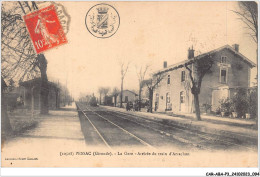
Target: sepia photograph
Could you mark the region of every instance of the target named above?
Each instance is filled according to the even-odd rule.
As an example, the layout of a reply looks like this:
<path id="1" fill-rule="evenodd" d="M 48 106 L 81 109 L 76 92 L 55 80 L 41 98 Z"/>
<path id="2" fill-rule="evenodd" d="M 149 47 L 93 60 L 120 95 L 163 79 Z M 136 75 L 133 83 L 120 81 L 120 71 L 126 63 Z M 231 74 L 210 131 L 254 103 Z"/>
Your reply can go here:
<path id="1" fill-rule="evenodd" d="M 258 167 L 258 1 L 149 1 L 143 2 L 97 1 L 2 1 L 1 8 L 1 167 L 8 167 L 220 167 Z M 259 172 L 248 172 L 246 176 L 258 176 Z M 214 176 L 214 172 L 203 175 Z"/>

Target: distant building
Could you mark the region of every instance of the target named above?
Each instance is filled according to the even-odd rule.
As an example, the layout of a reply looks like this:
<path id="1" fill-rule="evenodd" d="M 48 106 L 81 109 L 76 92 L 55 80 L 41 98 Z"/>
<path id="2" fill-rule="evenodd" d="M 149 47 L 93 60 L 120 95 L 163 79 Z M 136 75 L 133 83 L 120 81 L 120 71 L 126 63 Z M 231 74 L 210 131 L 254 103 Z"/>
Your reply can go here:
<path id="1" fill-rule="evenodd" d="M 109 95 L 110 96 L 104 96 L 103 103 L 104 105 L 108 105 L 113 106 L 113 96 Z"/>
<path id="2" fill-rule="evenodd" d="M 128 90 L 123 90 L 122 99 L 122 103 L 133 102 L 138 99 L 138 94 L 135 93 L 135 92 Z M 117 97 L 117 102 L 116 100 L 117 105 L 120 105 L 120 91 Z M 113 104 L 115 101 L 113 96 L 113 98 Z"/>
<path id="3" fill-rule="evenodd" d="M 232 49 L 232 46 L 227 45 L 203 54 L 196 56 L 196 59 L 201 59 L 209 55 L 212 57 L 214 62 L 210 72 L 205 75 L 203 79 L 199 96 L 200 105 L 201 109 L 204 104 L 208 104 L 212 106 L 212 111 L 215 111 L 219 107 L 219 103 L 220 99 L 225 98 L 231 98 L 237 88 L 248 88 L 250 85 L 250 76 L 251 68 L 256 66 L 253 62 L 239 52 L 239 45 L 235 44 Z M 194 50 L 189 48 L 188 55 L 188 60 L 167 67 L 167 63 L 164 63 L 164 68 L 156 72 L 157 73 L 165 74 L 165 78 L 160 83 L 154 92 L 153 103 L 155 110 L 160 111 L 187 112 L 194 112 L 194 101 L 193 96 L 190 89 L 191 85 L 189 75 L 189 71 L 183 66 L 194 58 Z M 194 72 L 193 63 L 191 67 Z"/>

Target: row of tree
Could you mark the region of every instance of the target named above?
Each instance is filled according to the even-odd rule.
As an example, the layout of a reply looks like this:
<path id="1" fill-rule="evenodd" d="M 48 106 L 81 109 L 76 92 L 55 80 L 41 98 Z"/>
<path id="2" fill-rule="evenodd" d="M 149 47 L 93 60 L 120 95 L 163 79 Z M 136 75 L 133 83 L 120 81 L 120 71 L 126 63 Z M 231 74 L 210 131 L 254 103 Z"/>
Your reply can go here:
<path id="1" fill-rule="evenodd" d="M 147 74 L 148 70 L 150 67 L 150 65 L 144 65 L 146 66 L 141 66 L 139 69 L 136 65 L 136 67 L 138 82 L 138 101 L 139 105 L 138 106 L 140 111 L 141 106 L 142 94 L 144 87 L 147 87 L 148 93 L 149 103 L 149 107 L 152 108 L 153 106 L 153 94 L 154 90 L 163 79 L 165 75 L 163 74 L 153 75 L 148 79 L 146 79 Z M 119 107 L 123 108 L 122 107 L 122 102 L 123 104 L 122 97 L 123 99 L 124 82 L 128 69 L 130 65 L 130 61 L 126 64 L 124 63 L 120 63 L 121 83 L 121 88 L 119 89 L 116 87 L 112 88 L 112 89 L 108 87 L 100 87 L 98 88 L 99 100 L 99 104 L 102 104 L 102 98 L 106 98 L 109 95 L 113 97 L 114 101 L 114 106 L 118 105 L 117 101 L 118 95 L 120 99 Z M 152 109 L 149 109 L 150 112 L 152 112 Z"/>

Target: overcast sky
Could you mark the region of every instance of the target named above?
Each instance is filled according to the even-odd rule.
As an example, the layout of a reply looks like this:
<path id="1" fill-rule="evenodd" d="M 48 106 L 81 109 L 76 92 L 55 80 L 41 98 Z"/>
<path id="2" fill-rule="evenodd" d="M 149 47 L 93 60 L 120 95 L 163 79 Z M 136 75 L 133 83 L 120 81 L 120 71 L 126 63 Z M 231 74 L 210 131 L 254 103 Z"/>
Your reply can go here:
<path id="1" fill-rule="evenodd" d="M 167 61 L 169 65 L 187 59 L 187 49 L 193 45 L 196 53 L 209 51 L 227 44 L 231 45 L 237 42 L 240 46 L 240 52 L 251 60 L 256 63 L 256 49 L 257 45 L 247 35 L 244 26 L 230 10 L 238 9 L 236 2 L 105 2 L 115 7 L 120 16 L 120 26 L 116 34 L 109 38 L 104 39 L 96 38 L 90 34 L 85 25 L 85 17 L 88 10 L 97 3 L 91 2 L 62 2 L 71 18 L 71 22 L 67 36 L 69 43 L 46 52 L 45 53 L 48 63 L 48 75 L 50 80 L 57 81 L 67 85 L 72 95 L 76 98 L 82 93 L 97 93 L 97 89 L 101 86 L 116 87 L 120 88 L 120 72 L 119 61 L 131 61 L 129 71 L 126 75 L 124 86 L 125 89 L 138 89 L 138 82 L 136 72 L 136 68 L 149 63 L 151 66 L 147 78 L 149 77 L 149 73 L 153 72 L 163 67 L 163 61 Z M 255 77 L 256 70 L 251 76 Z"/>

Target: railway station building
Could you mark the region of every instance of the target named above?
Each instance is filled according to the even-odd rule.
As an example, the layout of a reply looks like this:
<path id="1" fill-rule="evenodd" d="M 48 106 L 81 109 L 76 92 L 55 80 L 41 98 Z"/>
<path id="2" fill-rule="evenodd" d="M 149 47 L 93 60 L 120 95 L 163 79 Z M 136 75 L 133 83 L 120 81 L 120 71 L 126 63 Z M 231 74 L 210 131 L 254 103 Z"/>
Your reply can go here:
<path id="1" fill-rule="evenodd" d="M 20 82 L 19 85 L 20 85 L 19 90 L 19 94 L 22 99 L 23 99 L 25 109 L 26 108 L 31 108 L 33 103 L 34 109 L 40 109 L 40 103 L 41 78 L 37 78 L 35 79 L 29 80 L 24 82 Z M 60 89 L 56 84 L 52 82 L 48 82 L 48 87 L 49 91 L 48 100 L 49 109 L 56 109 L 60 108 Z"/>
<path id="2" fill-rule="evenodd" d="M 194 112 L 194 100 L 193 95 L 191 92 L 191 81 L 189 76 L 189 72 L 184 65 L 190 63 L 189 67 L 192 71 L 192 73 L 195 72 L 194 68 L 194 63 L 190 62 L 193 60 L 199 60 L 211 56 L 213 63 L 209 73 L 208 71 L 203 78 L 199 96 L 200 106 L 201 110 L 205 104 L 211 105 L 211 111 L 216 111 L 220 104 L 219 100 L 232 97 L 238 88 L 250 88 L 250 77 L 251 69 L 257 65 L 239 52 L 239 44 L 235 44 L 231 47 L 230 45 L 226 45 L 206 53 L 201 54 L 195 57 L 193 48 L 188 50 L 188 59 L 173 65 L 167 66 L 167 62 L 164 62 L 164 66 L 163 69 L 156 71 L 154 75 L 163 74 L 164 78 L 158 85 L 154 92 L 153 100 L 154 110 L 162 112 L 166 111 L 190 113 Z"/>

